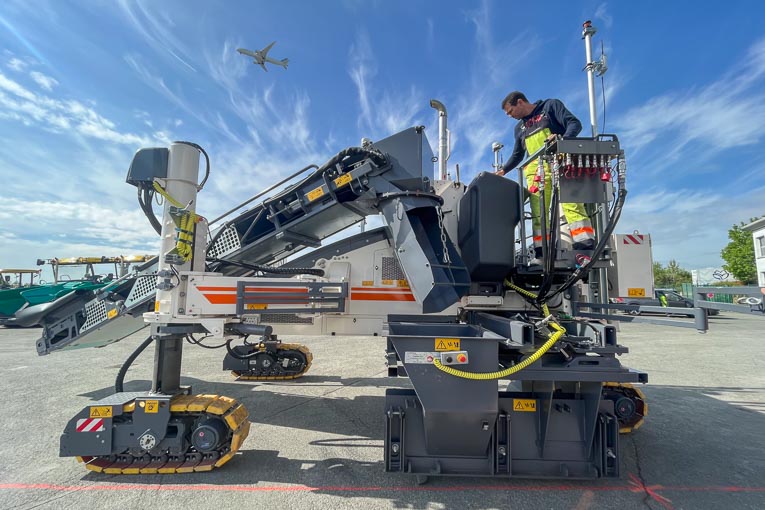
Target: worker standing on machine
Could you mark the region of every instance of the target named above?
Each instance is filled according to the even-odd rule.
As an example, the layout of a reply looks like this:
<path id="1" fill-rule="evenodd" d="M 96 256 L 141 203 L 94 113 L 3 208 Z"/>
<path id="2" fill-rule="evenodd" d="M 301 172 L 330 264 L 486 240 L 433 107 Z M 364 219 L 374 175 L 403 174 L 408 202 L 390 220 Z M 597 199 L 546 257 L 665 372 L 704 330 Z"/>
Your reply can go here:
<path id="1" fill-rule="evenodd" d="M 522 161 L 526 152 L 530 155 L 542 148 L 546 141 L 551 140 L 560 135 L 567 137 L 574 137 L 583 129 L 580 122 L 559 99 L 540 100 L 530 104 L 523 92 L 513 91 L 504 98 L 501 106 L 507 115 L 519 121 L 514 128 L 514 148 L 510 157 L 502 167 L 494 173 L 501 175 L 505 175 Z M 595 247 L 594 230 L 583 204 L 579 203 L 563 203 L 562 207 L 572 236 L 574 250 L 591 250 Z M 534 252 L 536 260 L 542 258 L 542 240 L 539 189 L 534 180 L 538 165 L 536 161 L 532 161 L 524 169 L 528 187 L 532 218 Z M 544 180 L 545 188 L 549 190 L 552 186 L 550 170 L 545 162 Z M 546 193 L 546 208 L 550 208 L 551 193 Z M 557 211 L 552 212 L 557 218 Z M 531 264 L 539 262 L 535 260 Z"/>

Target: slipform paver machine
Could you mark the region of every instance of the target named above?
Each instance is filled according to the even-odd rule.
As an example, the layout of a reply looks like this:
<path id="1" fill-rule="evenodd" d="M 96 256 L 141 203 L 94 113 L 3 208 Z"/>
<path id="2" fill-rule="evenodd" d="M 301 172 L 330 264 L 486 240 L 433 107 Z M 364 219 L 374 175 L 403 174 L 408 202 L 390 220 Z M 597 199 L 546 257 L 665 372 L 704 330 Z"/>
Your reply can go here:
<path id="1" fill-rule="evenodd" d="M 541 172 L 552 171 L 551 208 L 542 215 L 544 254 L 542 266 L 529 266 L 524 243 L 524 189 L 517 182 L 489 173 L 481 173 L 468 185 L 446 179 L 444 170 L 435 181 L 428 177 L 436 159 L 422 127 L 412 127 L 382 140 L 345 149 L 304 178 L 218 227 L 210 240 L 207 220 L 198 214 L 197 195 L 207 178 L 197 185 L 201 148 L 185 141 L 136 153 L 126 180 L 139 188 L 142 208 L 154 192 L 166 198 L 162 221 L 153 220 L 162 240 L 156 269 L 148 265 L 100 294 L 62 308 L 37 343 L 41 354 L 64 348 L 99 346 L 119 340 L 147 323 L 152 333 L 120 369 L 114 394 L 87 406 L 70 420 L 61 438 L 60 455 L 78 457 L 91 470 L 113 474 L 180 473 L 212 470 L 231 459 L 247 437 L 250 425 L 244 404 L 223 395 L 193 395 L 180 378 L 183 345 L 212 342 L 228 350 L 224 366 L 247 379 L 286 379 L 301 376 L 312 363 L 311 353 L 302 345 L 280 343 L 276 333 L 386 333 L 388 375 L 409 377 L 413 389 L 388 389 L 380 416 L 385 422 L 384 462 L 386 471 L 412 473 L 421 481 L 432 475 L 462 475 L 582 478 L 619 476 L 619 432 L 639 427 L 648 409 L 642 395 L 632 384 L 647 382 L 647 374 L 621 366 L 617 357 L 629 351 L 617 342 L 615 326 L 578 314 L 582 278 L 597 282 L 608 240 L 618 220 L 626 195 L 626 160 L 615 135 L 553 140 L 527 159 Z M 604 208 L 611 199 L 611 213 L 599 228 L 599 241 L 593 252 L 575 253 L 557 222 L 557 204 L 574 200 Z M 122 380 L 131 362 L 151 343 L 155 349 L 152 389 L 146 392 L 122 392 Z M 381 215 L 386 226 L 320 248 L 321 241 L 371 215 Z M 513 390 L 499 391 L 499 380 L 514 380 Z M 305 247 L 318 248 L 305 256 L 297 253 Z"/>

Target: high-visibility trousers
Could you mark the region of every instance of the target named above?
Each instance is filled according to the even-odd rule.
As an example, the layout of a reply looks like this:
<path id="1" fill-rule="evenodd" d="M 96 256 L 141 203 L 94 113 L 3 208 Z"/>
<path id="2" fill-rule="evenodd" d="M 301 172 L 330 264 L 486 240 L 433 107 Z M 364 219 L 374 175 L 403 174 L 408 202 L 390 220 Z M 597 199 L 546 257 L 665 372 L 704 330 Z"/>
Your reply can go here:
<path id="1" fill-rule="evenodd" d="M 595 239 L 594 231 L 584 205 L 580 203 L 562 203 L 561 205 L 574 243 L 580 243 Z M 540 197 L 541 189 L 535 193 L 529 192 L 529 197 L 532 219 L 533 241 L 535 247 L 541 247 L 542 239 L 540 205 Z M 551 173 L 546 163 L 544 176 L 545 188 L 545 209 L 548 216 L 546 220 L 549 233 L 552 223 L 549 212 L 552 195 L 552 188 Z M 534 178 L 537 168 L 537 163 L 533 162 L 525 167 L 524 171 L 528 188 L 534 185 Z M 558 211 L 553 211 L 554 216 L 557 222 Z"/>

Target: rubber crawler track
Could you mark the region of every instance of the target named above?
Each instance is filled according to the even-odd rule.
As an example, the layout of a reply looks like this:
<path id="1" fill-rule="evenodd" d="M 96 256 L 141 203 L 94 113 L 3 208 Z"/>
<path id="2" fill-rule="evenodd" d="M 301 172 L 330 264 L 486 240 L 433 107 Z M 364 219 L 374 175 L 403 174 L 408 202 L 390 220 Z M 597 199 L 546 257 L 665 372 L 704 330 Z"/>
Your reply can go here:
<path id="1" fill-rule="evenodd" d="M 229 397 L 213 395 L 178 395 L 171 400 L 171 415 L 197 418 L 206 416 L 222 418 L 230 433 L 229 439 L 213 453 L 190 452 L 181 456 L 151 456 L 135 457 L 129 454 L 93 457 L 77 457 L 78 462 L 83 462 L 88 470 L 108 474 L 169 474 L 208 471 L 221 466 L 230 460 L 239 449 L 249 433 L 250 426 L 247 409 L 239 402 Z M 123 405 L 123 415 L 131 415 L 135 409 L 135 400 Z"/>
<path id="2" fill-rule="evenodd" d="M 306 357 L 306 366 L 299 372 L 293 374 L 276 376 L 273 375 L 269 376 L 252 375 L 251 373 L 240 371 L 232 371 L 231 374 L 239 380 L 257 380 L 261 381 L 276 380 L 286 380 L 295 379 L 303 376 L 308 370 L 312 364 L 313 356 L 309 349 L 305 346 L 300 344 L 279 344 L 277 347 L 277 351 L 288 350 L 295 350 L 300 352 Z M 260 346 L 260 352 L 265 352 L 265 346 Z"/>

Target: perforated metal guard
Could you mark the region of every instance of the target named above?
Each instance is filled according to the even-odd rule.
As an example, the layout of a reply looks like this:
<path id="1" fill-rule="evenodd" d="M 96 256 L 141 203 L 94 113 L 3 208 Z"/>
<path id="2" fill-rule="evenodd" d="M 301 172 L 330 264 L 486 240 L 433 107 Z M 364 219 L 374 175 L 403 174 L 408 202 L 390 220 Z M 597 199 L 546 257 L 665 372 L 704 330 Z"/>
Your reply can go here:
<path id="1" fill-rule="evenodd" d="M 270 314 L 261 314 L 260 322 L 264 324 L 314 324 L 314 317 L 301 317 L 296 314 L 281 313 L 272 313 Z"/>
<path id="2" fill-rule="evenodd" d="M 156 275 L 147 275 L 138 277 L 125 302 L 125 307 L 129 309 L 136 304 L 146 299 L 147 296 L 156 294 Z"/>
<path id="3" fill-rule="evenodd" d="M 402 280 L 407 279 L 399 264 L 395 257 L 382 257 L 382 280 Z"/>
<path id="4" fill-rule="evenodd" d="M 100 299 L 95 299 L 87 304 L 85 308 L 86 320 L 81 329 L 80 328 L 80 333 L 87 330 L 96 325 L 106 321 L 107 319 L 107 312 L 105 302 Z"/>
<path id="5" fill-rule="evenodd" d="M 241 248 L 240 240 L 236 230 L 234 227 L 227 227 L 221 234 L 209 251 L 209 256 L 216 258 L 224 256 Z"/>

